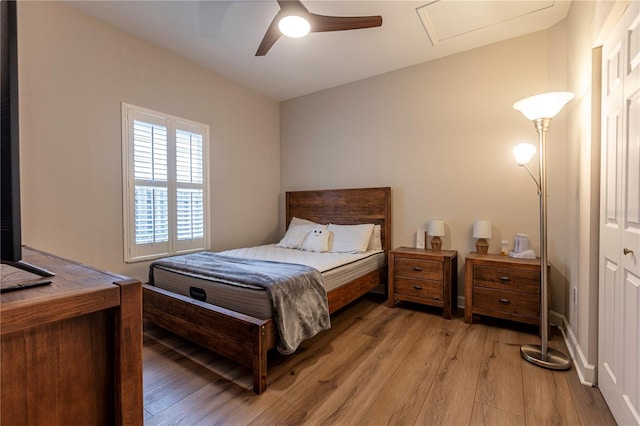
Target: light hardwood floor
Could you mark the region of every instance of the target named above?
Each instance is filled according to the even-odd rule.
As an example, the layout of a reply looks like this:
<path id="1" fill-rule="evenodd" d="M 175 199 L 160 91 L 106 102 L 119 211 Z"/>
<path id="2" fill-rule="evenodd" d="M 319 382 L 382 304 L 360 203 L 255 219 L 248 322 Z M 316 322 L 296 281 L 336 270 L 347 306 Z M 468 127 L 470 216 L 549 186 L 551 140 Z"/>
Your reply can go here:
<path id="1" fill-rule="evenodd" d="M 520 359 L 520 344 L 539 342 L 536 328 L 486 319 L 470 325 L 464 323 L 460 314 L 451 320 L 441 319 L 439 310 L 413 305 L 408 308 L 388 308 L 384 300 L 374 296 L 367 296 L 331 316 L 333 328 L 304 343 L 293 356 L 270 354 L 267 391 L 259 396 L 251 392 L 252 378 L 249 370 L 204 349 L 149 323 L 145 323 L 144 340 L 144 385 L 145 425 L 243 425 L 247 424 L 408 425 L 616 425 L 598 389 L 581 385 L 574 369 L 564 372 L 545 370 Z M 564 344 L 558 335 L 549 344 L 566 352 Z"/>

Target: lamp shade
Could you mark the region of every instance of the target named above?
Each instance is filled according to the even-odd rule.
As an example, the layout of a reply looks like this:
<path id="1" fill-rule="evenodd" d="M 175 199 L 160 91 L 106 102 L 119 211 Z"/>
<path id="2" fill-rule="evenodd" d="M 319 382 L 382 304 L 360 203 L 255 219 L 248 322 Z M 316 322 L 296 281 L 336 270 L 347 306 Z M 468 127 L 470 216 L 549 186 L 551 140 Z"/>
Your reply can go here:
<path id="1" fill-rule="evenodd" d="M 574 98 L 574 94 L 570 92 L 549 92 L 522 99 L 513 104 L 513 108 L 519 111 L 528 119 L 532 121 L 539 119 L 546 118 L 550 119 L 556 116 L 568 102 Z"/>
<path id="2" fill-rule="evenodd" d="M 491 226 L 491 222 L 487 220 L 478 220 L 474 222 L 473 233 L 473 238 L 492 238 Z"/>
<path id="3" fill-rule="evenodd" d="M 298 38 L 303 37 L 309 33 L 310 29 L 310 24 L 308 20 L 301 16 L 292 14 L 285 16 L 279 20 L 278 25 L 279 30 L 286 36 L 294 38 Z"/>
<path id="4" fill-rule="evenodd" d="M 516 163 L 521 166 L 527 165 L 537 150 L 535 146 L 531 144 L 527 143 L 522 143 L 515 146 L 513 150 L 513 153 Z"/>
<path id="5" fill-rule="evenodd" d="M 440 237 L 445 235 L 445 223 L 443 219 L 431 219 L 428 225 L 428 233 L 432 236 L 436 236 Z"/>

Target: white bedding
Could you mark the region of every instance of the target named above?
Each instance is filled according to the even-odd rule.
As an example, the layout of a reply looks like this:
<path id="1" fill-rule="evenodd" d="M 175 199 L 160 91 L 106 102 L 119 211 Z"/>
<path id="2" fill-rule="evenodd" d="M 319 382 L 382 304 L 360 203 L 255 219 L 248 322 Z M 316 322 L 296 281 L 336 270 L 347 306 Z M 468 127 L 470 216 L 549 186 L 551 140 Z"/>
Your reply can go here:
<path id="1" fill-rule="evenodd" d="M 377 253 L 384 253 L 384 250 L 372 250 L 362 253 L 355 254 L 349 253 L 339 253 L 325 252 L 321 253 L 292 249 L 275 247 L 277 246 L 274 244 L 235 249 L 219 252 L 217 254 L 244 258 L 266 260 L 290 263 L 300 264 L 312 267 L 323 273 L 330 270 L 371 256 Z"/>

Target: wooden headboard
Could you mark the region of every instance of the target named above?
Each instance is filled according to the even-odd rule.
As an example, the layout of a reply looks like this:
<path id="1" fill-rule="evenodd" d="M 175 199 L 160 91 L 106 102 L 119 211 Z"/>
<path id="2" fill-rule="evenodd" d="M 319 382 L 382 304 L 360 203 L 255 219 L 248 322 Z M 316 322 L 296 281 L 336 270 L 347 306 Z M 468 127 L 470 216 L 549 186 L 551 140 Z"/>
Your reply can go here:
<path id="1" fill-rule="evenodd" d="M 287 228 L 293 216 L 324 224 L 331 223 L 345 225 L 371 223 L 381 225 L 381 235 L 383 248 L 387 254 L 391 248 L 391 187 L 386 187 L 373 188 L 342 189 L 298 191 L 286 192 L 286 220 Z"/>

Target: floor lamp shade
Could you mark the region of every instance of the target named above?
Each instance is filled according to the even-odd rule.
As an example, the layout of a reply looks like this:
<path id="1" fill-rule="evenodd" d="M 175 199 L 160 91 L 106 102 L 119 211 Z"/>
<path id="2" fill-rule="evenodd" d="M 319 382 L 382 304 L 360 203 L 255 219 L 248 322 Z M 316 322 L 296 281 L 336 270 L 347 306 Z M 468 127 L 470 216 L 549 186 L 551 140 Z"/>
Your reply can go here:
<path id="1" fill-rule="evenodd" d="M 549 92 L 522 99 L 513 104 L 513 108 L 521 112 L 525 117 L 531 121 L 544 118 L 550 119 L 556 116 L 568 102 L 574 98 L 574 94 L 570 92 Z"/>
<path id="2" fill-rule="evenodd" d="M 534 145 L 527 143 L 522 143 L 515 146 L 513 150 L 514 158 L 517 164 L 521 166 L 528 164 L 531 159 L 535 154 L 537 150 Z"/>
<path id="3" fill-rule="evenodd" d="M 548 303 L 549 287 L 547 267 L 548 263 L 547 240 L 547 193 L 546 170 L 546 135 L 551 121 L 574 96 L 572 92 L 549 92 L 523 99 L 514 103 L 513 108 L 519 111 L 528 119 L 533 122 L 538 134 L 539 144 L 539 180 L 532 176 L 536 180 L 539 197 L 540 209 L 540 280 L 541 284 L 540 303 L 540 346 L 534 345 L 522 345 L 521 350 L 521 357 L 535 365 L 545 368 L 556 370 L 564 370 L 570 368 L 571 364 L 570 358 L 561 352 L 548 347 L 549 315 Z M 516 160 L 523 167 L 526 163 L 523 157 Z"/>

